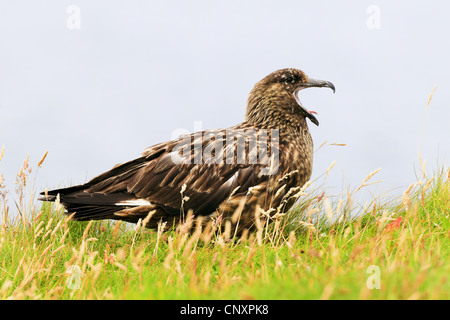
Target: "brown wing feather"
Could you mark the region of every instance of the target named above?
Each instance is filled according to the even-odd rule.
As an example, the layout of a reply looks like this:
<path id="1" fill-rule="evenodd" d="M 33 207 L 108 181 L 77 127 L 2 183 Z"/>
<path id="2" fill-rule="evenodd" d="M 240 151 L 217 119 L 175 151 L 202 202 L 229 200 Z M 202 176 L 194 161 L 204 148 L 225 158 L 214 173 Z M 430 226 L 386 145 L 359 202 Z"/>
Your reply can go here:
<path id="1" fill-rule="evenodd" d="M 142 157 L 127 164 L 117 166 L 110 171 L 95 178 L 88 183 L 89 187 L 85 192 L 94 193 L 110 193 L 127 192 L 152 203 L 168 208 L 170 212 L 179 213 L 182 205 L 185 211 L 191 209 L 198 215 L 207 215 L 213 212 L 239 186 L 239 193 L 246 193 L 248 188 L 268 180 L 268 175 L 260 175 L 263 165 L 246 163 L 240 164 L 236 163 L 236 152 L 235 148 L 226 147 L 226 139 L 202 139 L 198 133 L 176 140 L 154 146 L 146 149 Z M 214 156 L 222 156 L 222 160 L 217 163 L 195 163 L 197 154 L 192 150 L 201 143 L 202 152 L 211 152 L 211 148 L 217 151 Z M 190 147 L 190 152 L 182 163 L 176 162 L 178 156 L 174 152 L 179 152 L 177 146 L 184 142 Z M 235 160 L 230 164 L 225 163 L 228 155 L 231 151 Z M 203 132 L 204 135 L 214 135 L 221 131 L 216 131 Z M 182 196 L 188 197 L 183 203 Z M 183 195 L 179 193 L 185 188 Z"/>

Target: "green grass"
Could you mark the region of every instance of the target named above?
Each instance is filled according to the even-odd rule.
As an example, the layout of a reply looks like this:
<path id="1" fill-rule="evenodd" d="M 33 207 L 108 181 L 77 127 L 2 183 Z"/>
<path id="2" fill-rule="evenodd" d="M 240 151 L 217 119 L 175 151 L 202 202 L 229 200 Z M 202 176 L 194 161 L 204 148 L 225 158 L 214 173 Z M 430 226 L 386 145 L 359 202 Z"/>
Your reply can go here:
<path id="1" fill-rule="evenodd" d="M 228 241 L 226 235 L 199 231 L 191 235 L 183 232 L 180 228 L 162 232 L 110 221 L 74 222 L 64 215 L 60 206 L 49 203 L 36 208 L 33 201 L 25 201 L 24 191 L 30 170 L 27 164 L 18 177 L 16 191 L 20 198 L 12 210 L 8 205 L 9 200 L 0 177 L 0 299 L 449 299 L 450 245 L 450 169 L 442 170 L 433 177 L 424 179 L 405 191 L 402 198 L 387 201 L 374 198 L 370 205 L 358 206 L 353 199 L 355 192 L 347 192 L 344 196 L 326 197 L 321 186 L 307 193 L 295 208 L 269 226 L 261 228 L 249 237 Z M 10 217 L 16 208 L 20 214 L 15 218 Z"/>

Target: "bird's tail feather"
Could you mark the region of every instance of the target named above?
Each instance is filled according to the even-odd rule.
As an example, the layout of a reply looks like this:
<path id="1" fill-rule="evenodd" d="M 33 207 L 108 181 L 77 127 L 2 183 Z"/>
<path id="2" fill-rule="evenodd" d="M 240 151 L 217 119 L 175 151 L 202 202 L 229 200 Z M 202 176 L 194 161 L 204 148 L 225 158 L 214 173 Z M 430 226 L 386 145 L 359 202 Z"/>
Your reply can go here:
<path id="1" fill-rule="evenodd" d="M 85 192 L 83 186 L 77 186 L 68 188 L 52 190 L 45 193 L 41 193 L 42 197 L 37 200 L 53 202 L 56 201 L 59 195 L 59 201 L 65 208 L 69 215 L 74 214 L 73 219 L 81 221 L 89 220 L 118 219 L 115 215 L 116 212 L 129 208 L 131 203 L 138 200 L 134 195 L 126 192 L 108 193 L 110 194 L 91 192 Z M 134 217 L 129 217 L 129 222 L 136 222 L 138 218 Z M 120 219 L 124 220 L 122 216 Z"/>

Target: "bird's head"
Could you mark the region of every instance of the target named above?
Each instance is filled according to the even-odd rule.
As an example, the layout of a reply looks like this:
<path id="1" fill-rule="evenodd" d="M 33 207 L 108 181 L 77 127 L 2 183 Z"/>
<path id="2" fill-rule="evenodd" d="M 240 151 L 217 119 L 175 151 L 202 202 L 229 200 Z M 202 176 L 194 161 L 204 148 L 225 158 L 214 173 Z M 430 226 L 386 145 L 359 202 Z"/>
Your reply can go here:
<path id="1" fill-rule="evenodd" d="M 303 106 L 298 97 L 298 92 L 306 88 L 317 87 L 328 87 L 335 91 L 335 87 L 331 82 L 320 80 L 310 79 L 303 71 L 292 68 L 287 68 L 275 71 L 264 78 L 256 84 L 250 94 L 247 109 L 246 120 L 251 121 L 253 117 L 262 117 L 261 113 L 265 112 L 269 113 L 274 111 L 274 107 L 278 111 L 282 111 L 286 116 L 299 115 L 309 118 L 316 126 L 320 124 L 314 115 L 315 111 L 310 111 Z"/>

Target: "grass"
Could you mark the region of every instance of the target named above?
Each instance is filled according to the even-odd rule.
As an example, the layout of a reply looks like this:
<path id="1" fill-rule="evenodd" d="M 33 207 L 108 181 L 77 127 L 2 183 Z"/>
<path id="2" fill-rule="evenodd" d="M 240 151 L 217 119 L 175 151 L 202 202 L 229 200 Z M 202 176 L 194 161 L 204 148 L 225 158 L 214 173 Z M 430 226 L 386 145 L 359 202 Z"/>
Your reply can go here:
<path id="1" fill-rule="evenodd" d="M 191 235 L 183 231 L 188 228 L 149 230 L 137 225 L 107 221 L 75 222 L 65 215 L 60 205 L 46 203 L 37 208 L 32 196 L 27 200 L 27 182 L 32 171 L 27 158 L 16 180 L 16 192 L 18 199 L 13 209 L 9 208 L 8 195 L 0 174 L 0 299 L 450 299 L 449 275 L 450 267 L 450 170 L 444 168 L 430 178 L 425 176 L 406 190 L 400 199 L 383 200 L 374 198 L 369 205 L 360 206 L 353 200 L 360 189 L 365 187 L 376 172 L 371 173 L 355 191 L 332 197 L 326 195 L 324 187 L 308 186 L 298 205 L 269 226 L 261 226 L 256 233 L 233 241 L 227 241 L 227 235 L 198 230 Z M 11 212 L 16 210 L 18 214 L 13 219 Z"/>

